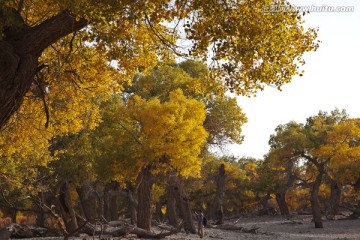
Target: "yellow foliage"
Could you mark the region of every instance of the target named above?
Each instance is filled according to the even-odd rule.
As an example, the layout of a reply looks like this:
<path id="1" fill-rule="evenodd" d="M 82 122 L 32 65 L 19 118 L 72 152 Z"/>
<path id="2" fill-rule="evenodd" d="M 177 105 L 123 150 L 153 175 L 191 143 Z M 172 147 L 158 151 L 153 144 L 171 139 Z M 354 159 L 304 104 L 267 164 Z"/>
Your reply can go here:
<path id="1" fill-rule="evenodd" d="M 160 171 L 164 172 L 166 168 L 171 167 L 185 177 L 199 175 L 201 166 L 201 162 L 198 156 L 208 134 L 203 127 L 203 123 L 205 119 L 205 114 L 204 105 L 196 100 L 188 99 L 184 96 L 181 90 L 177 90 L 170 93 L 169 101 L 162 103 L 157 99 L 153 99 L 148 101 L 136 96 L 129 101 L 127 108 L 129 117 L 137 122 L 141 129 L 139 129 L 141 146 L 139 146 L 137 151 L 140 157 L 139 165 L 144 166 L 152 163 L 156 165 L 156 171 Z M 162 162 L 161 160 L 165 155 L 167 160 Z"/>

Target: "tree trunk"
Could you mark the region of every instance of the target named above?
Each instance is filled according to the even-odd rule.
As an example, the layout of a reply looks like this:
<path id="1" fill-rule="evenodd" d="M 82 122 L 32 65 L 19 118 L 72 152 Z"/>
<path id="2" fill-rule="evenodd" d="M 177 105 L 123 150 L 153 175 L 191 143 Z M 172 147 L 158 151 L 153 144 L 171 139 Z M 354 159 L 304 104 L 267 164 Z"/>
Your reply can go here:
<path id="1" fill-rule="evenodd" d="M 112 221 L 111 218 L 111 207 L 110 198 L 110 194 L 109 192 L 105 192 L 104 195 L 104 218 L 108 221 Z"/>
<path id="2" fill-rule="evenodd" d="M 131 191 L 129 191 L 128 194 L 129 201 L 130 215 L 131 224 L 137 224 L 137 217 L 138 201 L 136 199 L 136 193 L 134 193 Z"/>
<path id="3" fill-rule="evenodd" d="M 218 175 L 217 175 L 215 180 L 216 182 L 217 190 L 214 203 L 215 211 L 215 216 L 216 224 L 219 225 L 224 223 L 224 215 L 223 204 L 223 200 L 225 193 L 226 182 L 225 165 L 223 164 L 221 164 L 219 168 L 219 170 Z"/>
<path id="4" fill-rule="evenodd" d="M 321 162 L 316 158 L 311 157 L 305 154 L 301 154 L 302 158 L 303 157 L 313 164 L 316 168 L 318 172 L 318 173 L 314 182 L 310 184 L 311 202 L 311 206 L 313 218 L 315 226 L 315 228 L 323 228 L 321 210 L 318 195 L 323 176 L 326 172 L 325 171 L 325 166 L 326 162 Z"/>
<path id="5" fill-rule="evenodd" d="M 77 22 L 76 17 L 67 12 L 63 12 L 45 21 L 34 27 L 26 27 L 20 15 L 16 10 L 9 8 L 17 17 L 23 26 L 20 28 L 18 27 L 4 31 L 5 38 L 0 41 L 0 129 L 3 128 L 10 118 L 19 108 L 23 102 L 25 94 L 27 93 L 34 79 L 38 65 L 38 60 L 43 50 L 63 37 L 71 33 L 81 29 L 87 25 L 86 21 L 82 19 Z M 2 24 L 0 16 L 0 26 Z"/>
<path id="6" fill-rule="evenodd" d="M 104 212 L 106 211 L 105 204 L 107 205 L 108 209 L 106 214 L 107 216 L 106 220 L 113 221 L 118 220 L 118 202 L 120 187 L 119 183 L 115 181 L 113 181 L 106 185 L 105 190 L 105 196 L 107 193 L 107 197 L 106 201 L 104 198 Z"/>
<path id="7" fill-rule="evenodd" d="M 152 187 L 154 179 L 154 177 L 151 172 L 151 168 L 149 165 L 148 167 L 144 168 L 140 174 L 142 175 L 142 176 L 138 191 L 138 199 L 137 220 L 137 226 L 140 228 L 150 231 L 151 227 L 152 213 L 152 206 L 151 202 L 152 194 Z"/>
<path id="8" fill-rule="evenodd" d="M 66 229 L 69 234 L 73 233 L 77 230 L 78 226 L 76 216 L 74 209 L 73 204 L 70 193 L 69 184 L 68 182 L 64 182 L 60 189 L 60 193 L 58 197 L 60 203 L 60 207 L 64 223 L 65 223 Z"/>
<path id="9" fill-rule="evenodd" d="M 168 221 L 171 226 L 177 226 L 178 220 L 176 208 L 176 191 L 175 189 L 177 188 L 176 177 L 174 173 L 170 173 L 168 178 L 167 189 L 166 187 L 167 193 L 167 201 L 166 214 Z"/>
<path id="10" fill-rule="evenodd" d="M 208 202 L 207 200 L 206 203 L 206 215 L 209 220 L 212 219 L 210 220 L 214 220 L 216 219 L 215 217 L 214 202 L 215 201 L 209 201 L 211 200 L 210 198 Z"/>
<path id="11" fill-rule="evenodd" d="M 335 180 L 331 179 L 330 180 L 330 186 L 331 190 L 330 195 L 330 215 L 334 216 L 339 213 L 340 209 L 341 191 Z"/>
<path id="12" fill-rule="evenodd" d="M 322 178 L 323 173 L 321 172 L 319 172 L 317 176 L 315 181 L 312 183 L 311 190 L 311 205 L 313 218 L 315 226 L 315 228 L 323 228 L 322 217 L 319 201 L 318 196 L 320 186 Z"/>
<path id="13" fill-rule="evenodd" d="M 180 211 L 180 213 L 184 223 L 184 230 L 193 234 L 197 233 L 193 220 L 193 215 L 189 204 L 189 200 L 186 195 L 184 191 L 183 186 L 178 176 L 176 181 L 178 185 L 174 188 L 176 195 L 176 200 L 178 204 Z"/>
<path id="14" fill-rule="evenodd" d="M 99 197 L 94 187 L 93 183 L 85 183 L 80 187 L 76 189 L 79 196 L 80 201 L 85 217 L 88 221 L 92 221 L 99 217 L 98 212 Z"/>
<path id="15" fill-rule="evenodd" d="M 281 215 L 286 216 L 288 216 L 290 214 L 288 206 L 286 200 L 286 191 L 282 191 L 278 193 L 276 193 L 276 200 L 280 210 L 281 214 Z"/>

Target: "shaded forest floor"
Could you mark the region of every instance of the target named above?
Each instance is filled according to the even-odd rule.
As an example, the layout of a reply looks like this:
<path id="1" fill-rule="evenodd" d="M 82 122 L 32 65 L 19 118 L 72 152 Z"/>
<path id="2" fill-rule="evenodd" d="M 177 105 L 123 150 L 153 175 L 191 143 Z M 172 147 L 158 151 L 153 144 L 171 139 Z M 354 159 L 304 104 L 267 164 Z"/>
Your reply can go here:
<path id="1" fill-rule="evenodd" d="M 276 239 L 283 240 L 287 239 L 296 240 L 330 240 L 334 239 L 351 240 L 360 240 L 360 219 L 354 220 L 324 220 L 323 224 L 325 228 L 319 229 L 315 229 L 314 224 L 311 220 L 311 216 L 294 216 L 288 219 L 281 216 L 262 216 L 260 217 L 244 217 L 239 219 L 235 225 L 236 226 L 248 229 L 258 228 L 257 233 L 246 233 L 236 230 L 225 230 L 208 227 L 205 228 L 205 235 L 204 239 L 253 240 L 265 240 Z M 199 236 L 192 234 L 187 234 L 183 231 L 168 237 L 165 239 L 180 240 L 191 240 L 200 239 Z M 106 238 L 105 236 L 101 239 L 132 240 L 140 239 L 130 234 L 127 238 Z M 84 237 L 80 238 L 72 238 L 70 239 L 82 240 L 99 239 L 99 237 Z M 37 238 L 43 240 L 59 240 L 63 238 Z M 236 219 L 226 221 L 227 224 L 234 224 Z M 162 231 L 158 228 L 154 226 L 153 231 L 158 232 Z"/>

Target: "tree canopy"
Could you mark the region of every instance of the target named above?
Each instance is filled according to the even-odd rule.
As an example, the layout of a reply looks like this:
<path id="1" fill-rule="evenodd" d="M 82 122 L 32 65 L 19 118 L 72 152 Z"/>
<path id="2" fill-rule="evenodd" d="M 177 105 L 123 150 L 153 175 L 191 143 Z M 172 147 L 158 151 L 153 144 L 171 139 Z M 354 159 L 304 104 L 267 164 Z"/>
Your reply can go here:
<path id="1" fill-rule="evenodd" d="M 183 1 L 158 0 L 154 1 L 47 1 L 0 0 L 0 7 L 0 90 L 0 128 L 4 126 L 19 108 L 30 90 L 38 90 L 40 98 L 44 98 L 45 88 L 55 92 L 61 84 L 71 85 L 94 92 L 121 86 L 123 81 L 127 81 L 135 72 L 149 70 L 160 61 L 173 58 L 177 55 L 183 57 L 192 57 L 209 64 L 211 76 L 226 81 L 233 92 L 246 95 L 253 93 L 267 85 L 273 85 L 280 88 L 284 83 L 290 82 L 292 75 L 301 74 L 300 66 L 304 64 L 303 53 L 317 49 L 316 29 L 304 29 L 301 14 L 294 12 L 270 13 L 263 12 L 263 7 L 270 4 L 279 4 L 279 1 L 265 0 L 239 1 L 205 1 L 201 0 Z M 74 96 L 77 89 L 61 93 Z M 106 76 L 112 76 L 111 82 Z M 56 115 L 52 109 L 51 116 Z M 288 4 L 285 0 L 282 4 Z"/>

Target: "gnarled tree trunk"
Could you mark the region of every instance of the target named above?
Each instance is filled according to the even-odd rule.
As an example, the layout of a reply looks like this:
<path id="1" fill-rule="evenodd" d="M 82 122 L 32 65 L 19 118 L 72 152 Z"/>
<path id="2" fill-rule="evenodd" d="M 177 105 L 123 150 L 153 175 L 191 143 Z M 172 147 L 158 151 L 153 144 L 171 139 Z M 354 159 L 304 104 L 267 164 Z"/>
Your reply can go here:
<path id="1" fill-rule="evenodd" d="M 7 123 L 10 118 L 19 108 L 23 102 L 25 94 L 29 91 L 38 68 L 38 60 L 42 52 L 49 46 L 68 34 L 84 28 L 88 23 L 84 20 L 76 20 L 76 17 L 65 11 L 58 14 L 34 27 L 29 27 L 25 25 L 20 14 L 15 9 L 9 8 L 7 12 L 12 12 L 14 19 L 17 19 L 18 23 L 3 32 L 5 37 L 0 41 L 0 130 Z M 5 16 L 1 17 L 3 13 L 0 9 L 0 21 L 7 18 Z"/>

